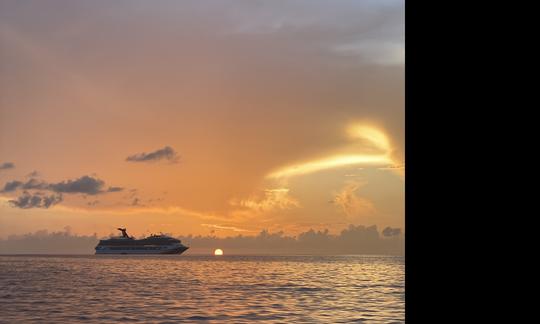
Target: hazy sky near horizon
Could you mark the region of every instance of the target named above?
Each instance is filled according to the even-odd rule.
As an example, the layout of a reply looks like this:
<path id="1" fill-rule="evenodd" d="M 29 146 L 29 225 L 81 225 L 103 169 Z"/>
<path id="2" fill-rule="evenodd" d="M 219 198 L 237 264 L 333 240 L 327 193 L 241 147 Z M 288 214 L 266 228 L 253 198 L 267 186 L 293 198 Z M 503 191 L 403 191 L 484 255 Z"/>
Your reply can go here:
<path id="1" fill-rule="evenodd" d="M 265 229 L 293 234 L 312 228 L 338 231 L 352 224 L 404 227 L 404 1 L 246 1 L 142 1 L 0 0 L 0 237 L 44 229 L 58 230 L 69 224 L 75 233 L 104 235 L 123 225 L 134 235 L 161 231 L 179 234 L 254 235 Z"/>

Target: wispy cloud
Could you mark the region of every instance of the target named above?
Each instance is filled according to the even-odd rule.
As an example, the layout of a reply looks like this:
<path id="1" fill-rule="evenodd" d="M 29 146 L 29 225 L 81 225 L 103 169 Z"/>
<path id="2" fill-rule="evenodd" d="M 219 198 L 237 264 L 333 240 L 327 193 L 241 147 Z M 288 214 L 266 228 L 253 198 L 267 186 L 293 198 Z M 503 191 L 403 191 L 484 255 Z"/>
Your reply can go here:
<path id="1" fill-rule="evenodd" d="M 177 163 L 180 158 L 173 148 L 167 146 L 163 148 L 149 153 L 144 152 L 132 155 L 127 157 L 125 161 L 132 162 L 154 162 L 162 160 L 170 161 L 168 162 L 173 163 Z"/>
<path id="2" fill-rule="evenodd" d="M 285 167 L 271 173 L 266 177 L 271 178 L 285 178 L 300 175 L 304 175 L 324 170 L 359 164 L 371 165 L 384 165 L 392 162 L 387 155 L 364 155 L 358 154 L 356 155 L 340 155 L 319 159 Z"/>
<path id="3" fill-rule="evenodd" d="M 389 141 L 385 133 L 375 127 L 364 125 L 353 125 L 347 129 L 348 135 L 353 139 L 361 146 L 354 150 L 371 152 L 369 153 L 350 152 L 349 154 L 343 154 L 333 155 L 283 167 L 276 170 L 267 175 L 267 178 L 274 179 L 282 179 L 294 176 L 309 174 L 324 170 L 333 169 L 352 165 L 381 166 L 389 165 L 394 163 L 390 156 L 391 148 Z"/>
<path id="4" fill-rule="evenodd" d="M 336 204 L 345 214 L 351 220 L 359 218 L 359 217 L 367 214 L 371 214 L 375 212 L 375 208 L 372 202 L 366 198 L 362 197 L 358 195 L 358 191 L 361 187 L 365 185 L 365 182 L 355 181 L 349 181 L 341 191 L 337 194 L 332 202 Z"/>
<path id="5" fill-rule="evenodd" d="M 229 230 L 235 232 L 255 232 L 253 231 L 252 231 L 236 227 L 232 226 L 226 226 L 214 224 L 201 224 L 201 226 L 217 229 L 224 230 Z"/>
<path id="6" fill-rule="evenodd" d="M 36 170 L 33 171 L 26 175 L 26 177 L 30 178 L 34 178 L 40 176 L 40 173 Z"/>
<path id="7" fill-rule="evenodd" d="M 247 199 L 234 199 L 230 201 L 231 206 L 246 208 L 255 213 L 263 213 L 278 209 L 279 210 L 287 209 L 300 206 L 298 201 L 290 196 L 288 188 L 276 188 L 272 189 L 266 189 L 262 192 L 262 196 L 253 196 Z"/>

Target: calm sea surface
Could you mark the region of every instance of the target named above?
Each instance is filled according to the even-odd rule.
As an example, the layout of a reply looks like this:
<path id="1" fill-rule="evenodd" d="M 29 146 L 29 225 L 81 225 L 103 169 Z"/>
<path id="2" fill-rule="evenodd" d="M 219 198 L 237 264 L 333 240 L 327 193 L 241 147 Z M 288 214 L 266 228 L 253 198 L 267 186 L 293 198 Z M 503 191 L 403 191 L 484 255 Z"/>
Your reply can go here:
<path id="1" fill-rule="evenodd" d="M 255 321 L 309 323 L 359 322 L 364 323 L 404 323 L 404 257 L 354 256 L 204 256 L 170 256 L 0 256 L 0 323 L 23 323 L 30 322 L 53 323 L 96 322 L 104 323 L 135 322 L 147 323 L 212 322 L 250 323 Z"/>

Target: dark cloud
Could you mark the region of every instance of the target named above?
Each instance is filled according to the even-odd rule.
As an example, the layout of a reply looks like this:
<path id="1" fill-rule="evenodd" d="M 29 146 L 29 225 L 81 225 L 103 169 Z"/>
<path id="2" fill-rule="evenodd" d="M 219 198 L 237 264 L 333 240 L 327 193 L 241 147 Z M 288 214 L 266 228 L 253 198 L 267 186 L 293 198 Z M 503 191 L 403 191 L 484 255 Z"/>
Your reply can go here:
<path id="1" fill-rule="evenodd" d="M 386 227 L 382 232 L 383 236 L 388 237 L 393 236 L 397 236 L 401 234 L 401 230 L 400 228 L 396 228 Z"/>
<path id="2" fill-rule="evenodd" d="M 178 163 L 179 157 L 175 151 L 171 147 L 167 146 L 163 148 L 149 153 L 145 153 L 145 152 L 129 156 L 126 159 L 126 161 L 133 162 L 153 162 L 161 160 L 166 160 L 172 163 Z"/>
<path id="3" fill-rule="evenodd" d="M 16 200 L 9 200 L 8 202 L 14 207 L 25 209 L 34 208 L 48 208 L 62 201 L 62 194 L 55 195 L 55 194 L 49 196 L 40 194 L 40 193 L 35 194 L 31 194 L 24 190 L 23 195 L 19 196 Z"/>
<path id="4" fill-rule="evenodd" d="M 4 187 L 3 192 L 10 192 L 18 189 L 31 190 L 49 190 L 58 193 L 80 193 L 92 195 L 98 194 L 104 192 L 102 189 L 104 186 L 104 181 L 99 179 L 88 176 L 84 176 L 77 179 L 64 181 L 50 184 L 46 182 L 32 178 L 26 182 L 16 181 L 7 182 Z M 109 187 L 109 192 L 119 191 L 123 188 L 117 187 Z"/>
<path id="5" fill-rule="evenodd" d="M 103 193 L 108 192 L 119 192 L 125 189 L 122 187 L 110 186 L 107 190 L 103 190 L 105 183 L 103 180 L 90 176 L 83 176 L 77 179 L 64 181 L 47 185 L 46 189 L 59 193 L 78 193 L 90 195 L 94 195 Z M 37 184 L 35 188 L 39 188 Z"/>
<path id="6" fill-rule="evenodd" d="M 119 192 L 124 190 L 124 188 L 122 187 L 109 187 L 107 191 L 108 192 Z"/>
<path id="7" fill-rule="evenodd" d="M 3 188 L 2 192 L 11 192 L 17 190 L 22 184 L 23 186 L 23 182 L 14 180 L 16 181 L 12 181 L 8 182 L 4 185 L 4 190 Z"/>
<path id="8" fill-rule="evenodd" d="M 15 164 L 11 162 L 5 162 L 1 164 L 0 165 L 0 170 L 3 170 L 15 168 Z"/>
<path id="9" fill-rule="evenodd" d="M 104 187 L 105 182 L 97 178 L 92 177 L 88 176 L 83 176 L 75 180 L 69 180 L 49 185 L 50 190 L 60 193 L 81 193 L 91 195 L 95 195 L 103 192 L 102 188 Z"/>
<path id="10" fill-rule="evenodd" d="M 31 178 L 31 179 L 21 185 L 21 188 L 25 190 L 29 190 L 33 189 L 40 190 L 48 190 L 50 185 L 45 182 L 34 178 Z"/>
<path id="11" fill-rule="evenodd" d="M 17 198 L 9 201 L 12 206 L 25 209 L 32 208 L 48 208 L 59 203 L 63 200 L 62 194 L 83 194 L 83 198 L 86 199 L 86 195 L 95 195 L 105 193 L 124 191 L 123 187 L 110 186 L 107 190 L 104 190 L 105 183 L 103 180 L 89 176 L 83 176 L 77 179 L 64 181 L 56 183 L 48 183 L 44 181 L 33 178 L 26 182 L 14 181 L 7 182 L 1 192 L 13 192 L 19 189 L 24 190 L 23 194 Z M 52 191 L 54 194 L 48 196 L 41 192 L 37 192 L 29 193 L 28 190 L 37 190 Z M 96 200 L 87 204 L 93 206 L 99 202 Z"/>
<path id="12" fill-rule="evenodd" d="M 1 164 L 0 165 L 0 170 L 10 169 L 15 168 L 15 164 L 11 162 L 5 162 Z"/>

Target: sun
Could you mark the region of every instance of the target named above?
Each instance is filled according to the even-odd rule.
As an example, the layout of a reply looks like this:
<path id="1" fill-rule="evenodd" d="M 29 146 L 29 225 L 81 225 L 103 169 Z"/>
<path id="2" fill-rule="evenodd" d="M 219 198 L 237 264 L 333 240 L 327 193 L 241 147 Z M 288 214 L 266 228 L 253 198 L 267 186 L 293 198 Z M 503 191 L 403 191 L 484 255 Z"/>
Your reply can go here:
<path id="1" fill-rule="evenodd" d="M 214 254 L 214 255 L 219 256 L 223 255 L 223 250 L 219 249 L 215 249 Z"/>

